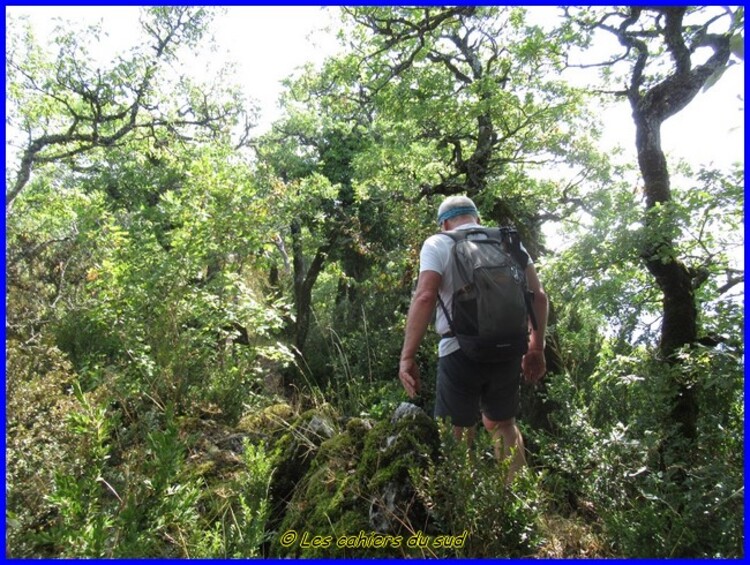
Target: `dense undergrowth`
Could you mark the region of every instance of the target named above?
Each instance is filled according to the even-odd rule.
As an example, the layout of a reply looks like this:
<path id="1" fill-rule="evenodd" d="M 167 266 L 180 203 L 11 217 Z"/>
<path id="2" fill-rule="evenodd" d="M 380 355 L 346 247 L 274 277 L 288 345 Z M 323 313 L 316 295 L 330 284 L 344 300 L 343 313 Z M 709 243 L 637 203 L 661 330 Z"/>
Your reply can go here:
<path id="1" fill-rule="evenodd" d="M 480 433 L 474 446 L 457 443 L 447 429 L 413 406 L 415 413 L 393 421 L 403 396 L 392 380 L 375 385 L 358 380 L 358 394 L 367 399 L 377 387 L 380 401 L 355 415 L 338 405 L 336 394 L 301 389 L 291 396 L 259 386 L 247 398 L 239 418 L 209 401 L 198 402 L 189 410 L 178 410 L 173 402 L 162 405 L 148 395 L 121 396 L 114 381 L 84 392 L 73 366 L 53 344 L 43 349 L 9 342 L 7 555 L 13 557 L 197 557 L 304 556 L 611 557 L 738 556 L 743 550 L 743 491 L 741 470 L 741 413 L 706 413 L 699 441 L 678 451 L 663 445 L 668 430 L 659 429 L 651 407 L 661 393 L 657 375 L 642 381 L 635 372 L 654 370 L 647 358 L 616 356 L 607 360 L 608 374 L 591 377 L 597 384 L 584 391 L 567 375 L 550 375 L 544 398 L 556 405 L 548 431 L 522 426 L 530 444 L 529 467 L 507 487 L 504 466 L 495 462 L 487 434 Z M 726 371 L 734 361 L 728 354 L 702 350 L 691 353 L 693 361 L 719 369 L 725 377 L 705 388 L 707 402 L 728 402 L 741 393 L 741 372 Z M 609 395 L 619 399 L 617 406 L 603 399 Z M 351 390 L 346 393 L 344 406 L 351 405 Z"/>

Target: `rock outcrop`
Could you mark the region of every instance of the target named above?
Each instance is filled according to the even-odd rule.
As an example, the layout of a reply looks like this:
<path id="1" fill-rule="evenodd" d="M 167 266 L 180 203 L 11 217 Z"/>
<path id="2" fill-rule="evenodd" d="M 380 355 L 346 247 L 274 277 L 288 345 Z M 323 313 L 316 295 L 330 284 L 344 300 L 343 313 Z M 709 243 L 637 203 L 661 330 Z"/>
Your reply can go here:
<path id="1" fill-rule="evenodd" d="M 408 555 L 406 544 L 377 547 L 377 543 L 367 544 L 378 536 L 379 540 L 410 535 L 413 531 L 429 529 L 429 513 L 416 495 L 411 476 L 436 460 L 440 449 L 440 437 L 434 420 L 418 407 L 403 402 L 388 420 L 375 423 L 367 419 L 353 418 L 345 422 L 337 422 L 328 411 L 311 411 L 300 416 L 276 444 L 279 458 L 271 489 L 275 516 L 273 528 L 277 538 L 268 545 L 272 556 L 330 557 L 379 557 Z M 359 544 L 355 549 L 339 542 L 347 536 L 360 536 Z M 298 537 L 285 547 L 278 538 L 288 532 L 294 532 Z"/>

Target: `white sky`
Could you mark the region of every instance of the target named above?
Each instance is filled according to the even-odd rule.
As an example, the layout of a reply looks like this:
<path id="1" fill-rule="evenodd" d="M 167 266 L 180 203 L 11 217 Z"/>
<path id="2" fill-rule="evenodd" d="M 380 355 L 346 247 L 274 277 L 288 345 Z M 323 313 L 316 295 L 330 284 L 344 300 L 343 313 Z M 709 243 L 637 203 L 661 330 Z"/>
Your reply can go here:
<path id="1" fill-rule="evenodd" d="M 335 22 L 335 16 L 327 10 L 312 6 L 232 6 L 227 8 L 227 14 L 215 20 L 212 26 L 217 48 L 210 59 L 195 58 L 196 73 L 201 73 L 200 67 L 218 68 L 220 61 L 230 60 L 236 62 L 238 79 L 247 96 L 258 101 L 261 112 L 261 120 L 256 132 L 264 131 L 279 115 L 277 100 L 281 90 L 280 81 L 306 62 L 320 63 L 326 55 L 335 49 L 336 41 L 332 34 L 320 30 Z M 716 86 L 696 97 L 687 108 L 665 123 L 662 132 L 663 147 L 668 156 L 686 158 L 694 164 L 711 163 L 723 167 L 744 160 L 744 63 L 730 67 Z M 26 7 L 5 7 L 13 15 L 30 14 L 39 39 L 45 37 L 52 29 L 54 16 L 84 22 L 94 22 L 102 18 L 113 52 L 127 49 L 134 43 L 134 30 L 138 29 L 138 8 L 133 6 L 119 7 L 30 6 Z M 619 144 L 624 148 L 628 159 L 634 159 L 634 130 L 627 102 L 623 100 L 613 108 L 606 111 L 604 143 L 607 149 Z"/>

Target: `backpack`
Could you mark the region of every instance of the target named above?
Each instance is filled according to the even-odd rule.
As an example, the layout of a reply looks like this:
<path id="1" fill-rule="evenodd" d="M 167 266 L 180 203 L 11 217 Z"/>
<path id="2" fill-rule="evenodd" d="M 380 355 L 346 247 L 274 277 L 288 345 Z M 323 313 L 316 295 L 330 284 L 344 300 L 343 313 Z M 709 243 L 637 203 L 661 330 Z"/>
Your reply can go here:
<path id="1" fill-rule="evenodd" d="M 536 321 L 532 307 L 533 293 L 528 290 L 525 272 L 529 255 L 521 248 L 517 230 L 510 228 L 473 228 L 465 230 L 456 230 L 442 233 L 455 241 L 449 266 L 453 274 L 452 313 L 448 312 L 443 300 L 438 296 L 439 302 L 447 318 L 451 331 L 442 337 L 456 337 L 463 352 L 474 361 L 489 362 L 504 361 L 523 356 L 528 351 L 528 321 L 536 330 Z"/>

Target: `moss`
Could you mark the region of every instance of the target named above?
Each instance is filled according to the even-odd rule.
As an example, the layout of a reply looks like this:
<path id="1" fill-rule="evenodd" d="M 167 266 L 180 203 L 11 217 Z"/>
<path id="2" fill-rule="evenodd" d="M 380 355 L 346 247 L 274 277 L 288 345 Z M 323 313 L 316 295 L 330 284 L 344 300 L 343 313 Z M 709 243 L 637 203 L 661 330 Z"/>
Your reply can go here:
<path id="1" fill-rule="evenodd" d="M 361 449 L 363 447 L 366 436 L 373 427 L 372 423 L 368 420 L 360 418 L 352 418 L 347 422 L 346 427 L 347 432 Z"/>
<path id="2" fill-rule="evenodd" d="M 323 442 L 320 447 L 320 451 L 317 458 L 324 460 L 342 458 L 355 458 L 358 460 L 363 448 L 367 432 L 373 427 L 367 421 L 359 418 L 354 418 L 347 423 L 345 431 Z"/>
<path id="3" fill-rule="evenodd" d="M 237 430 L 260 438 L 273 439 L 277 438 L 284 430 L 288 428 L 289 424 L 294 418 L 294 411 L 292 407 L 285 403 L 281 403 L 268 406 L 260 411 L 244 415 L 240 420 L 237 426 Z"/>
<path id="4" fill-rule="evenodd" d="M 187 468 L 191 477 L 202 478 L 207 480 L 215 475 L 216 471 L 216 462 L 208 460 L 210 461 L 202 461 L 191 466 Z"/>
<path id="5" fill-rule="evenodd" d="M 293 529 L 301 535 L 306 532 L 310 536 L 327 536 L 330 542 L 324 547 L 304 546 L 298 543 L 286 550 L 277 543 L 272 545 L 277 555 L 307 557 L 330 556 L 346 557 L 353 551 L 337 548 L 335 541 L 340 535 L 367 528 L 367 513 L 356 477 L 355 471 L 369 425 L 363 420 L 353 420 L 348 423 L 345 431 L 323 442 L 305 477 L 299 483 L 289 504 L 283 521 L 278 530 L 281 534 Z"/>
<path id="6" fill-rule="evenodd" d="M 293 422 L 273 445 L 272 449 L 276 454 L 276 464 L 270 487 L 272 509 L 269 527 L 272 531 L 281 522 L 286 511 L 286 507 L 298 485 L 307 472 L 321 445 L 325 440 L 336 436 L 337 430 L 331 407 L 325 406 L 321 408 L 309 410 L 301 415 Z"/>
<path id="7" fill-rule="evenodd" d="M 408 535 L 412 532 L 429 529 L 429 513 L 416 495 L 410 472 L 424 470 L 430 463 L 436 461 L 440 450 L 440 437 L 435 421 L 422 411 L 415 411 L 395 422 L 382 422 L 368 435 L 364 451 L 357 470 L 358 477 L 369 497 L 369 521 L 371 530 L 396 535 Z"/>
<path id="8" fill-rule="evenodd" d="M 380 422 L 368 435 L 357 472 L 361 479 L 367 482 L 370 490 L 376 490 L 390 482 L 409 482 L 409 468 L 425 466 L 429 460 L 436 460 L 440 447 L 440 438 L 435 421 L 426 414 L 422 413 L 417 415 L 404 418 L 394 424 L 389 421 Z"/>
<path id="9" fill-rule="evenodd" d="M 304 475 L 294 489 L 283 520 L 276 531 L 280 535 L 290 530 L 296 531 L 300 539 L 289 547 L 284 549 L 275 539 L 270 546 L 273 555 L 292 557 L 378 557 L 401 556 L 408 552 L 407 547 L 339 547 L 336 542 L 343 536 L 356 536 L 361 532 L 369 534 L 376 530 L 372 522 L 373 506 L 378 511 L 378 503 L 387 489 L 397 493 L 394 507 L 385 509 L 387 513 L 394 509 L 402 514 L 393 516 L 392 534 L 410 533 L 409 526 L 426 523 L 426 511 L 415 497 L 409 474 L 411 467 L 424 468 L 429 461 L 436 459 L 440 445 L 439 435 L 433 419 L 421 412 L 393 422 L 384 421 L 372 426 L 367 420 L 353 419 L 346 423 L 345 430 L 322 443 Z M 323 546 L 299 543 L 306 532 L 308 541 L 314 536 L 322 536 Z"/>

